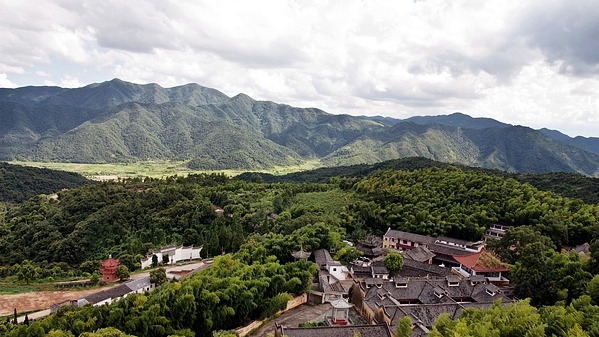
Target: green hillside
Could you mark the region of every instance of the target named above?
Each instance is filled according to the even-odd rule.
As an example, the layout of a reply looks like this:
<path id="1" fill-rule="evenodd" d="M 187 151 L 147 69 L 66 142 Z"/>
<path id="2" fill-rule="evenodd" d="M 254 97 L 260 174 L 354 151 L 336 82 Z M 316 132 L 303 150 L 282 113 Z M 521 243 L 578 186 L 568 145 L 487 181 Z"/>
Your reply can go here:
<path id="1" fill-rule="evenodd" d="M 45 169 L 41 168 L 27 167 L 0 162 L 0 202 L 20 203 L 36 195 L 43 194 L 49 194 L 57 192 L 63 189 L 68 189 L 90 183 L 90 181 L 79 175 L 74 173 Z"/>
<path id="2" fill-rule="evenodd" d="M 398 159 L 390 160 L 373 164 L 365 164 L 331 167 L 325 167 L 307 171 L 297 172 L 281 175 L 275 175 L 264 173 L 248 172 L 238 175 L 236 179 L 248 181 L 261 181 L 269 183 L 296 182 L 324 183 L 345 178 L 361 178 L 376 172 L 386 170 L 393 170 L 412 171 L 422 169 L 455 167 L 466 172 L 482 173 L 516 180 L 522 183 L 527 183 L 540 190 L 552 192 L 565 197 L 579 199 L 591 204 L 599 204 L 599 178 L 588 177 L 580 174 L 559 172 L 535 174 L 510 173 L 502 170 L 471 167 L 455 164 L 449 164 L 421 157 L 409 157 Z"/>
<path id="3" fill-rule="evenodd" d="M 512 172 L 573 172 L 596 177 L 599 173 L 599 155 L 589 152 L 578 145 L 529 128 L 513 126 L 489 119 L 471 117 L 458 113 L 446 116 L 414 117 L 404 121 L 330 114 L 315 108 L 302 109 L 272 102 L 257 101 L 246 95 L 240 94 L 230 98 L 216 90 L 193 84 L 164 89 L 156 84 L 139 85 L 115 79 L 111 81 L 74 89 L 47 87 L 30 87 L 0 90 L 0 118 L 5 122 L 0 127 L 0 160 L 100 163 L 134 162 L 152 160 L 170 160 L 187 161 L 190 168 L 213 169 L 260 169 L 317 160 L 324 166 L 370 164 L 393 159 L 418 156 L 444 162 L 500 169 Z"/>
<path id="4" fill-rule="evenodd" d="M 531 298 L 531 304 L 539 306 L 541 315 L 548 315 L 547 310 L 576 312 L 577 322 L 588 319 L 585 329 L 589 330 L 597 316 L 596 295 L 587 286 L 599 270 L 596 254 L 599 244 L 598 218 L 599 204 L 589 204 L 538 189 L 530 185 L 476 168 L 468 169 L 417 158 L 401 162 L 386 162 L 374 167 L 356 166 L 358 172 L 373 171 L 358 177 L 331 176 L 326 183 L 290 182 L 275 184 L 243 181 L 216 174 L 160 179 L 135 179 L 86 185 L 59 192 L 57 199 L 33 198 L 0 215 L 0 271 L 4 277 L 16 279 L 20 271 L 33 268 L 32 279 L 66 273 L 87 278 L 99 259 L 111 254 L 133 269 L 139 264 L 139 258 L 155 248 L 170 244 L 203 246 L 202 253 L 215 258 L 211 267 L 178 281 L 168 282 L 147 294 L 133 294 L 111 304 L 62 309 L 57 313 L 28 324 L 16 325 L 2 319 L 0 328 L 5 336 L 51 335 L 86 336 L 85 333 L 111 327 L 135 336 L 213 336 L 214 331 L 238 328 L 251 320 L 269 318 L 294 295 L 309 289 L 316 271 L 315 263 L 294 260 L 290 253 L 301 248 L 307 251 L 323 248 L 336 251 L 335 259 L 351 260 L 360 254 L 342 241 L 363 239 L 370 234 L 380 236 L 389 228 L 434 236 L 445 235 L 461 239 L 478 240 L 487 227 L 497 222 L 513 226 L 504 239 L 489 243 L 489 248 L 513 265 L 512 284 L 516 297 Z M 591 242 L 591 254 L 587 258 L 557 251 L 561 245 L 576 245 Z M 456 328 L 447 320 L 437 324 L 440 329 Z M 501 317 L 501 304 L 491 307 L 496 317 Z M 215 205 L 224 209 L 221 216 L 214 211 Z M 526 301 L 527 313 L 537 312 Z M 400 170 L 387 168 L 397 164 L 406 167 Z"/>

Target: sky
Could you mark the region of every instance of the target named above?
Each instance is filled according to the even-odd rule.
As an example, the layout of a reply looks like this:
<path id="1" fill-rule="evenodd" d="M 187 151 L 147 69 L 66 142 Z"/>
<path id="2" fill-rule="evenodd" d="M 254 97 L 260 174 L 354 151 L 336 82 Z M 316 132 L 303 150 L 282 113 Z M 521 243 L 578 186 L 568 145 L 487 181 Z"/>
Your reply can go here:
<path id="1" fill-rule="evenodd" d="M 116 78 L 139 84 L 157 83 L 164 87 L 195 83 L 217 89 L 230 96 L 244 93 L 258 100 L 268 100 L 300 107 L 315 107 L 331 113 L 405 118 L 416 115 L 443 115 L 460 112 L 476 117 L 490 117 L 510 124 L 559 130 L 567 134 L 599 137 L 599 7 L 595 0 L 529 0 L 525 1 L 481 0 L 363 0 L 234 1 L 122 0 L 0 0 L 0 87 L 41 86 L 79 87 Z"/>

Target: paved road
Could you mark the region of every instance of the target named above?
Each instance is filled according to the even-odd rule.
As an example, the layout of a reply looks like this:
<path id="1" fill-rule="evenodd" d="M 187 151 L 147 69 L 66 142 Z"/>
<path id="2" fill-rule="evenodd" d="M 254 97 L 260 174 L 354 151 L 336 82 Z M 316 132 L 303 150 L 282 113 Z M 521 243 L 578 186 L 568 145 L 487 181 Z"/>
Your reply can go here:
<path id="1" fill-rule="evenodd" d="M 39 311 L 25 315 L 31 320 L 32 320 L 40 318 L 47 316 L 51 314 L 50 309 L 46 309 L 46 310 Z M 23 323 L 25 319 L 25 316 L 18 316 L 17 319 L 18 323 Z"/>

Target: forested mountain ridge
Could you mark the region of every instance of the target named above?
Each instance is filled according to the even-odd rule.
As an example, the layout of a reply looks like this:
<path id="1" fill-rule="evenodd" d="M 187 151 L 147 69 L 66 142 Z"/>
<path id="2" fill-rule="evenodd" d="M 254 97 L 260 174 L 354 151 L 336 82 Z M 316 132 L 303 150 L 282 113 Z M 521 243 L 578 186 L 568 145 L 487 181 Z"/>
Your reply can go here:
<path id="1" fill-rule="evenodd" d="M 361 178 L 378 171 L 389 170 L 395 170 L 412 171 L 422 169 L 454 167 L 466 172 L 482 173 L 516 180 L 522 183 L 527 183 L 540 190 L 556 193 L 564 197 L 580 199 L 587 203 L 594 204 L 599 204 L 599 178 L 588 177 L 577 173 L 554 172 L 541 174 L 535 173 L 528 174 L 512 173 L 500 170 L 445 163 L 421 157 L 408 157 L 399 159 L 390 160 L 373 164 L 363 164 L 333 167 L 325 167 L 307 171 L 290 173 L 285 175 L 274 175 L 267 173 L 248 172 L 238 175 L 236 179 L 248 181 L 261 181 L 269 183 L 286 182 L 298 182 L 323 183 L 344 178 Z"/>
<path id="2" fill-rule="evenodd" d="M 462 113 L 457 112 L 448 115 L 428 116 L 416 116 L 408 118 L 402 121 L 412 122 L 423 125 L 434 124 L 439 124 L 464 128 L 471 129 L 501 128 L 511 127 L 512 125 L 500 122 L 490 118 L 475 118 Z"/>
<path id="3" fill-rule="evenodd" d="M 218 102 L 229 97 L 217 90 L 200 86 L 196 84 L 188 84 L 171 88 L 164 88 L 154 83 L 141 85 L 123 81 L 116 78 L 110 81 L 92 84 L 79 88 L 68 89 L 56 87 L 24 87 L 13 89 L 0 88 L 0 100 L 15 102 L 28 106 L 44 106 L 61 105 L 81 107 L 92 109 L 105 109 L 117 106 L 124 103 L 131 102 L 160 104 L 170 102 L 177 102 L 193 106 Z"/>
<path id="4" fill-rule="evenodd" d="M 586 150 L 594 153 L 599 154 L 599 138 L 595 137 L 587 137 L 577 136 L 573 138 L 566 135 L 560 132 L 555 130 L 550 130 L 545 128 L 538 131 L 548 136 L 567 143 L 575 145 Z"/>
<path id="5" fill-rule="evenodd" d="M 41 168 L 27 167 L 0 162 L 0 202 L 19 203 L 24 201 L 36 195 L 54 193 L 64 189 L 77 187 L 92 182 L 78 174 Z"/>
<path id="6" fill-rule="evenodd" d="M 387 123 L 394 124 L 401 122 L 412 122 L 423 125 L 438 124 L 459 127 L 465 129 L 507 128 L 514 126 L 488 118 L 474 118 L 461 113 L 453 113 L 448 115 L 428 116 L 415 116 L 403 120 L 383 118 L 376 119 Z M 542 128 L 537 131 L 555 140 L 576 146 L 592 153 L 599 154 L 599 138 L 595 137 L 585 137 L 581 136 L 571 137 L 556 130 L 551 130 L 546 128 Z"/>
<path id="7" fill-rule="evenodd" d="M 415 117 L 400 122 L 389 118 L 371 118 L 329 114 L 316 108 L 303 109 L 275 103 L 255 100 L 244 94 L 228 97 L 219 91 L 192 84 L 166 89 L 156 84 L 139 85 L 115 79 L 111 81 L 74 89 L 50 87 L 29 87 L 0 90 L 0 160 L 79 162 L 127 162 L 154 159 L 172 159 L 188 161 L 190 167 L 198 169 L 225 169 L 229 168 L 258 169 L 316 159 L 326 166 L 369 164 L 396 158 L 420 156 L 445 162 L 501 169 L 518 172 L 576 172 L 594 176 L 599 173 L 599 155 L 591 153 L 576 144 L 565 142 L 528 128 L 511 126 L 488 118 L 472 118 L 463 114 L 429 117 Z"/>

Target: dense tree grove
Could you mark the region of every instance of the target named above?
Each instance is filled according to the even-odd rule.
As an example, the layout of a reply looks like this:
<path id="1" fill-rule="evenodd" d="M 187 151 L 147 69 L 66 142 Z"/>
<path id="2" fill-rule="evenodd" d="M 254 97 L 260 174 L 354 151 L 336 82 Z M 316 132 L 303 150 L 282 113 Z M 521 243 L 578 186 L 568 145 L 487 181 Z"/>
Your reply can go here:
<path id="1" fill-rule="evenodd" d="M 530 305 L 528 301 L 519 301 L 504 307 L 498 302 L 488 309 L 465 309 L 461 316 L 453 321 L 449 320 L 447 314 L 442 314 L 436 321 L 430 334 L 431 337 L 453 336 L 470 336 L 474 337 L 507 336 L 518 337 L 522 336 L 535 337 L 549 336 L 564 337 L 583 337 L 587 336 L 594 337 L 599 336 L 599 307 L 591 304 L 589 296 L 583 296 L 568 305 L 558 304 L 544 307 L 539 310 Z"/>
<path id="2" fill-rule="evenodd" d="M 50 194 L 65 188 L 72 188 L 86 184 L 90 184 L 93 182 L 88 180 L 79 174 L 68 172 L 9 164 L 4 162 L 0 162 L 0 202 L 17 203 L 23 202 L 36 195 L 43 194 Z"/>
<path id="3" fill-rule="evenodd" d="M 349 215 L 354 222 L 363 222 L 367 227 L 383 232 L 387 227 L 434 236 L 441 235 L 471 240 L 478 240 L 490 224 L 499 222 L 514 226 L 532 226 L 533 229 L 550 238 L 555 246 L 581 244 L 599 236 L 599 206 L 586 204 L 579 200 L 562 197 L 550 192 L 539 191 L 530 185 L 496 176 L 463 171 L 456 168 L 433 168 L 413 171 L 383 171 L 356 181 L 353 186 L 354 190 L 363 197 L 349 207 Z"/>
<path id="4" fill-rule="evenodd" d="M 310 286 L 315 269 L 314 263 L 294 260 L 291 251 L 335 248 L 336 258 L 346 262 L 355 259 L 360 253 L 342 241 L 363 239 L 367 234 L 380 235 L 390 228 L 433 236 L 442 235 L 477 241 L 492 223 L 511 225 L 504 239 L 491 242 L 488 248 L 514 267 L 510 275 L 517 297 L 531 301 L 508 306 L 497 305 L 487 311 L 467 310 L 461 321 L 439 320 L 433 332 L 436 336 L 467 335 L 465 331 L 479 331 L 483 335 L 519 336 L 521 324 L 531 328 L 529 335 L 599 336 L 593 323 L 597 316 L 599 257 L 599 205 L 565 197 L 496 175 L 449 167 L 410 170 L 384 170 L 362 177 L 343 177 L 318 183 L 260 182 L 259 178 L 243 181 L 216 174 L 100 183 L 59 192 L 57 199 L 36 197 L 6 210 L 0 223 L 0 277 L 17 276 L 25 283 L 49 275 L 93 275 L 98 260 L 111 254 L 120 259 L 130 272 L 137 268 L 139 259 L 158 247 L 169 244 L 203 245 L 203 257 L 217 256 L 212 267 L 180 282 L 167 282 L 160 271 L 151 276 L 163 284 L 155 292 L 131 296 L 109 306 L 84 308 L 80 310 L 64 309 L 57 314 L 26 326 L 0 322 L 0 332 L 10 336 L 128 336 L 210 336 L 212 331 L 233 329 L 252 319 L 268 317 L 284 306 L 288 299 Z M 589 256 L 561 251 L 561 246 L 591 243 Z M 475 325 L 475 319 L 493 323 L 493 314 L 512 326 L 491 329 L 486 325 Z M 551 317 L 562 314 L 570 320 L 551 321 Z M 401 334 L 406 335 L 407 321 L 402 324 Z M 511 317 L 526 314 L 532 318 Z M 393 263 L 401 269 L 400 260 Z"/>
<path id="5" fill-rule="evenodd" d="M 166 336 L 170 335 L 191 336 L 212 336 L 212 330 L 230 329 L 240 326 L 252 319 L 268 317 L 284 307 L 293 294 L 297 294 L 305 290 L 310 283 L 316 267 L 313 263 L 304 261 L 281 264 L 262 247 L 265 256 L 243 257 L 249 264 L 236 256 L 228 255 L 215 258 L 212 266 L 179 282 L 166 283 L 149 294 L 139 294 L 131 295 L 113 304 L 96 307 L 87 307 L 80 309 L 63 308 L 56 314 L 34 323 L 29 326 L 19 325 L 7 332 L 5 336 L 45 336 L 46 332 L 52 336 L 71 335 L 78 336 L 90 332 L 101 333 L 103 328 L 111 327 L 135 336 Z"/>

